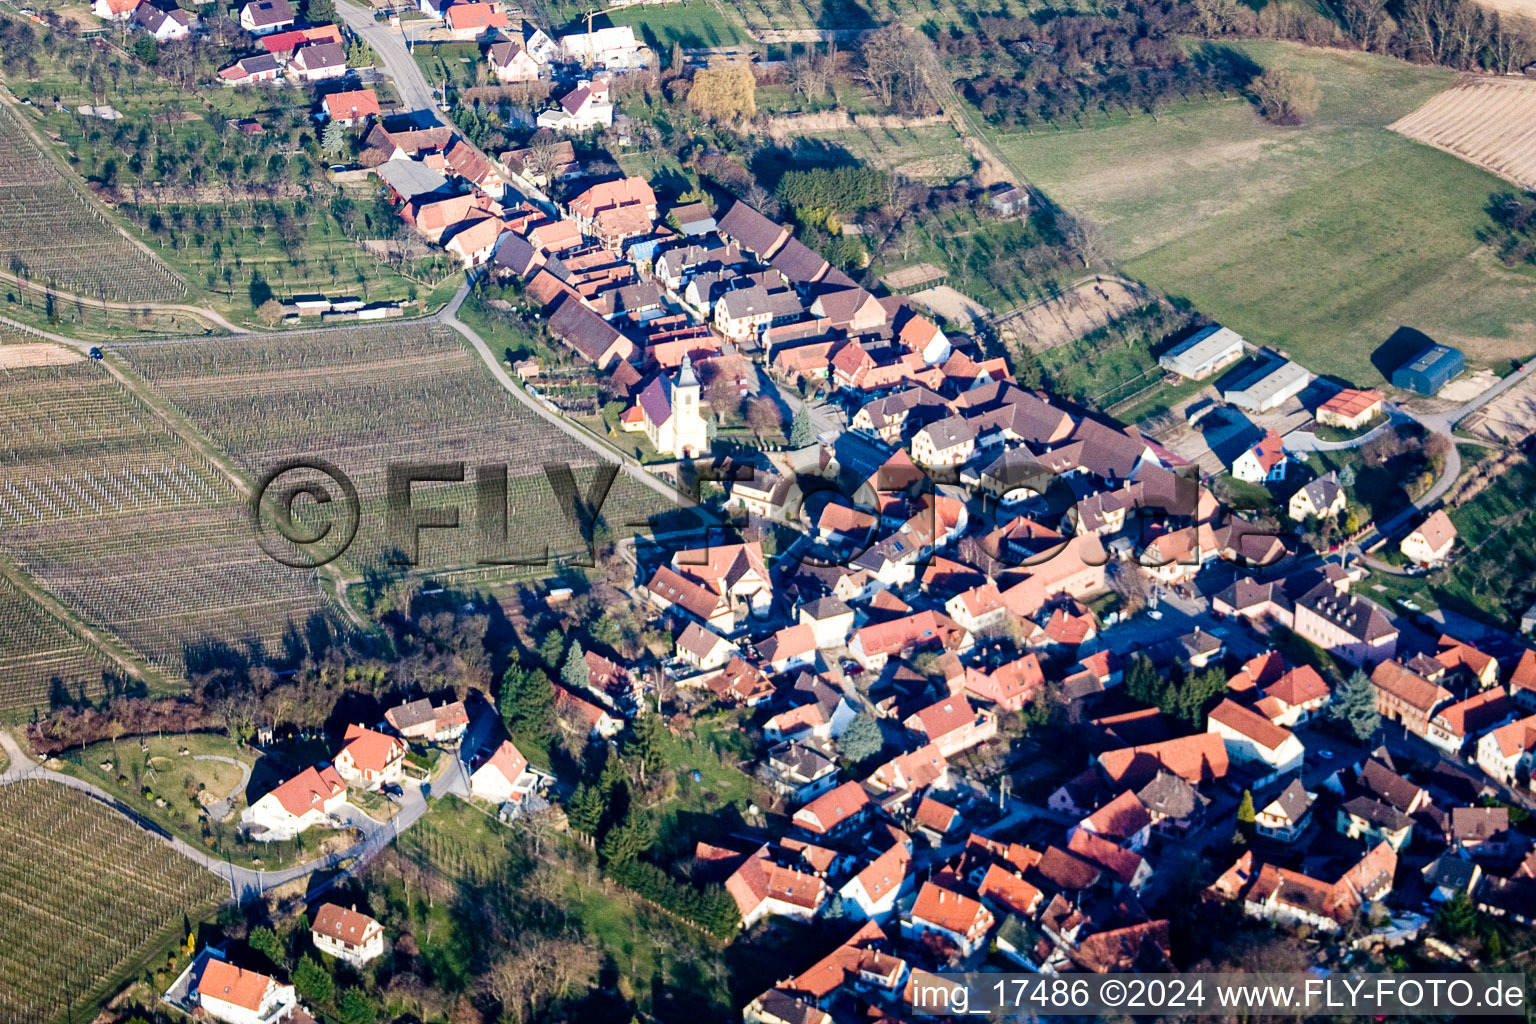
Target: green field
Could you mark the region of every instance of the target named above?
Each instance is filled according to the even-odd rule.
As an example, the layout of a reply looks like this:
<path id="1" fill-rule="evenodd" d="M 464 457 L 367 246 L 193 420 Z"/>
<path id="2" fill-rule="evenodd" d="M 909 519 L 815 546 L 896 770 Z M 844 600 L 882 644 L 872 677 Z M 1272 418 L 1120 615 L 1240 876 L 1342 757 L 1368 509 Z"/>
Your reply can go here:
<path id="1" fill-rule="evenodd" d="M 686 49 L 736 46 L 750 42 L 735 12 L 706 0 L 694 0 L 690 2 L 649 6 L 638 6 L 611 12 L 607 17 L 612 25 L 632 25 L 639 36 L 665 58 L 672 45 L 679 42 Z"/>
<path id="2" fill-rule="evenodd" d="M 1536 273 L 1506 270 L 1478 240 L 1490 194 L 1511 187 L 1486 172 L 1384 129 L 1454 80 L 1454 73 L 1365 54 L 1318 50 L 1285 43 L 1253 42 L 1239 46 L 1260 65 L 1311 71 L 1323 88 L 1323 105 L 1314 123 L 1301 129 L 1268 126 L 1243 99 L 1181 106 L 1156 121 L 1149 117 L 1098 128 L 996 136 L 1000 147 L 1028 178 L 1056 201 L 1103 224 L 1122 269 L 1227 324 L 1256 343 L 1277 345 L 1314 370 L 1366 385 L 1382 383 L 1371 354 L 1400 326 L 1464 348 L 1470 361 L 1483 365 L 1536 352 L 1536 326 L 1529 312 L 1536 293 Z"/>

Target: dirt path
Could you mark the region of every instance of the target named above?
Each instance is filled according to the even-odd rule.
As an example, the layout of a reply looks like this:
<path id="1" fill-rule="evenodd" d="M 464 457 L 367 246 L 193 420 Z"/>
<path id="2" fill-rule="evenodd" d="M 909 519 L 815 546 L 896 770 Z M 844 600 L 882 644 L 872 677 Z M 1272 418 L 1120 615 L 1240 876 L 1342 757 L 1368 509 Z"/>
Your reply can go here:
<path id="1" fill-rule="evenodd" d="M 23 279 L 6 271 L 0 271 L 0 279 L 20 287 L 41 294 L 49 294 L 62 301 L 87 307 L 114 311 L 133 312 L 144 310 L 181 313 L 201 320 L 235 334 L 253 333 L 248 329 L 234 324 L 215 311 L 195 305 L 146 302 L 125 303 L 81 296 L 56 288 Z"/>

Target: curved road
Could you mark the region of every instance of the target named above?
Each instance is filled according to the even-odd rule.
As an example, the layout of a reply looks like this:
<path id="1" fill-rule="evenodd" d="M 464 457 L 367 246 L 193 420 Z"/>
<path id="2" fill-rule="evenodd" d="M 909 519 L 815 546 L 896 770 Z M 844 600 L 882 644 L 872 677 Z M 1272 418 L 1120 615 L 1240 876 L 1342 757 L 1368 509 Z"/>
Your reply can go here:
<path id="1" fill-rule="evenodd" d="M 459 333 L 471 343 L 496 380 L 519 401 L 555 427 L 606 459 L 617 460 L 624 473 L 676 504 L 685 501 L 691 506 L 692 499 L 654 475 L 646 471 L 638 461 L 545 405 L 516 384 L 480 335 L 457 318 L 457 313 L 473 287 L 473 281 L 467 281 L 434 318 Z"/>
<path id="2" fill-rule="evenodd" d="M 365 832 L 363 839 L 344 850 L 321 856 L 296 866 L 270 871 L 241 867 L 219 858 L 168 833 L 101 788 L 76 777 L 42 767 L 23 751 L 9 732 L 0 729 L 0 747 L 10 759 L 10 767 L 0 775 L 0 786 L 28 780 L 40 780 L 59 784 L 85 794 L 124 815 L 146 832 L 168 845 L 179 854 L 218 876 L 230 885 L 233 898 L 239 903 L 258 897 L 275 888 L 352 859 L 353 863 L 339 878 L 355 872 L 371 857 L 422 816 L 427 807 L 423 791 L 416 786 L 405 787 L 400 813 L 388 824 L 377 822 L 349 804 L 340 816 Z"/>

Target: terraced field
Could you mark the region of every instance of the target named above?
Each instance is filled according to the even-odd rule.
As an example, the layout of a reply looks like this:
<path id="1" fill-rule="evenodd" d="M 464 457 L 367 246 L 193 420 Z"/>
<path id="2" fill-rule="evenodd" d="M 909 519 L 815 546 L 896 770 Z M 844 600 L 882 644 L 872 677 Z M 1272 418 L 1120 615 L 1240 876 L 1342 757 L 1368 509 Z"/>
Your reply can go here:
<path id="1" fill-rule="evenodd" d="M 33 282 L 78 295 L 115 301 L 175 301 L 185 294 L 186 286 L 165 264 L 124 237 L 43 151 L 14 110 L 0 103 L 0 270 Z"/>
<path id="2" fill-rule="evenodd" d="M 252 541 L 243 503 L 231 483 L 95 361 L 12 369 L 0 379 L 0 430 L 8 440 L 0 455 L 0 549 L 88 622 L 111 629 L 149 662 L 174 677 L 185 673 L 188 657 L 214 642 L 275 648 L 290 628 L 325 610 L 314 581 L 272 562 Z M 45 664 L 30 667 L 26 685 L 14 682 L 6 699 L 13 707 L 45 702 L 49 685 Z"/>
<path id="3" fill-rule="evenodd" d="M 49 782 L 23 782 L 0 788 L 0 1019 L 12 1024 L 48 1024 L 59 1020 L 91 1020 L 94 1005 L 148 956 L 181 940 L 185 917 L 196 917 L 228 892 L 223 882 L 132 825 L 127 819 L 82 794 Z"/>
<path id="4" fill-rule="evenodd" d="M 465 464 L 465 484 L 417 483 L 412 489 L 413 508 L 460 508 L 461 529 L 422 531 L 421 565 L 432 569 L 473 565 L 487 552 L 475 527 L 478 495 L 473 488 L 474 466 L 492 464 L 506 466 L 511 549 L 520 555 L 547 544 L 553 554 L 583 550 L 582 535 L 545 477 L 546 464 L 567 463 L 584 494 L 596 460 L 591 450 L 552 428 L 499 387 L 453 331 L 436 325 L 403 324 L 309 333 L 125 346 L 118 350 L 195 424 L 259 478 L 296 460 L 320 458 L 341 469 L 357 488 L 361 511 L 356 540 L 345 554 L 351 566 L 363 566 L 398 546 L 399 537 L 389 534 L 386 502 L 390 465 Z M 613 529 L 659 509 L 653 495 L 620 475 L 601 512 Z"/>

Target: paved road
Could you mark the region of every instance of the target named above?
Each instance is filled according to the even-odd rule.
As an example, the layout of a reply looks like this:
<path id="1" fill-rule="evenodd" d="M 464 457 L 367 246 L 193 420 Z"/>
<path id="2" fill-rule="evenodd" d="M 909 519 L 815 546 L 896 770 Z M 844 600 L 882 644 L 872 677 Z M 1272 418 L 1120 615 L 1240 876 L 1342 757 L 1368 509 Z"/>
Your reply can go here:
<path id="1" fill-rule="evenodd" d="M 194 755 L 193 760 L 216 761 L 237 767 L 241 773 L 240 781 L 223 797 L 207 806 L 207 813 L 213 821 L 223 821 L 230 814 L 236 796 L 248 786 L 251 776 L 251 770 L 249 764 L 234 758 L 218 755 Z"/>
<path id="2" fill-rule="evenodd" d="M 336 10 L 349 29 L 364 39 L 372 48 L 385 74 L 390 78 L 406 110 L 437 110 L 438 99 L 415 60 L 406 48 L 403 36 L 386 22 L 375 22 L 372 12 L 344 1 L 336 4 Z M 438 115 L 445 124 L 449 123 L 444 116 Z"/>
<path id="3" fill-rule="evenodd" d="M 284 869 L 269 871 L 234 865 L 167 833 L 101 788 L 74 776 L 44 768 L 26 754 L 7 731 L 0 730 L 0 747 L 10 759 L 10 766 L 0 777 L 0 786 L 27 780 L 40 780 L 59 784 L 83 793 L 125 815 L 148 834 L 167 844 L 176 852 L 220 877 L 231 887 L 232 896 L 240 903 L 258 897 L 275 888 L 352 859 L 352 864 L 327 884 L 353 874 L 375 854 L 421 817 L 427 809 L 426 794 L 416 786 L 406 786 L 399 813 L 389 824 L 377 822 L 348 804 L 343 817 L 364 831 L 364 838 L 346 849 Z"/>
<path id="4" fill-rule="evenodd" d="M 478 333 L 457 318 L 457 313 L 473 287 L 472 281 L 467 280 L 446 306 L 436 315 L 436 319 L 455 330 L 469 340 L 498 382 L 519 401 L 549 423 L 601 456 L 605 461 L 618 462 L 624 473 L 664 497 L 674 505 L 693 504 L 692 500 L 664 481 L 646 471 L 638 461 L 574 423 L 567 417 L 543 404 L 514 382 L 490 347 Z"/>

